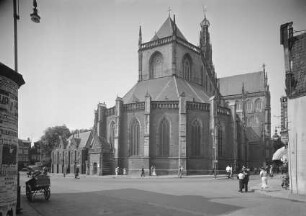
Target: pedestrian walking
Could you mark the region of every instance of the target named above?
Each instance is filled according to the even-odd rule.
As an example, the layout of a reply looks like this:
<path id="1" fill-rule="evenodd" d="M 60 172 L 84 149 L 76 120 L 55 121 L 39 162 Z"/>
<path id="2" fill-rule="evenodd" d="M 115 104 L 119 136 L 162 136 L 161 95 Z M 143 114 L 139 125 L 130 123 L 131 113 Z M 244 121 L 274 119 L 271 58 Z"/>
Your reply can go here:
<path id="1" fill-rule="evenodd" d="M 274 176 L 273 169 L 273 165 L 270 165 L 270 171 L 269 169 L 270 177 L 272 177 Z"/>
<path id="2" fill-rule="evenodd" d="M 239 192 L 243 192 L 242 191 L 244 185 L 244 182 L 243 181 L 245 177 L 244 173 L 245 172 L 241 170 L 238 174 L 237 177 L 237 178 L 239 181 Z"/>
<path id="3" fill-rule="evenodd" d="M 232 178 L 233 174 L 232 164 L 231 166 L 230 164 L 230 178 Z"/>
<path id="4" fill-rule="evenodd" d="M 289 187 L 289 176 L 287 172 L 286 175 L 285 174 L 282 178 L 282 185 L 281 183 L 282 188 L 286 189 L 286 191 Z"/>
<path id="5" fill-rule="evenodd" d="M 79 179 L 79 168 L 77 166 L 75 173 L 75 179 Z"/>
<path id="6" fill-rule="evenodd" d="M 116 167 L 115 170 L 115 175 L 118 176 L 119 171 L 119 167 Z"/>
<path id="7" fill-rule="evenodd" d="M 266 168 L 262 167 L 259 176 L 260 174 L 261 180 L 261 189 L 264 189 L 268 187 L 268 181 L 267 177 L 268 179 L 268 174 L 266 170 Z"/>
<path id="8" fill-rule="evenodd" d="M 227 165 L 226 169 L 227 177 L 230 178 L 230 169 L 231 169 L 229 165 Z"/>
<path id="9" fill-rule="evenodd" d="M 156 172 L 156 168 L 154 164 L 153 169 L 153 171 L 152 176 L 156 176 L 157 175 Z"/>
<path id="10" fill-rule="evenodd" d="M 142 166 L 141 173 L 141 177 L 145 177 L 145 171 L 143 167 Z"/>
<path id="11" fill-rule="evenodd" d="M 180 165 L 178 172 L 178 177 L 181 178 L 182 178 L 183 171 L 183 167 L 181 166 Z"/>
<path id="12" fill-rule="evenodd" d="M 244 174 L 244 178 L 242 182 L 243 182 L 243 187 L 245 190 L 245 192 L 248 192 L 248 186 L 250 171 L 250 169 L 246 168 L 243 173 Z"/>
<path id="13" fill-rule="evenodd" d="M 126 168 L 123 168 L 123 175 L 124 175 L 128 174 L 126 172 Z"/>

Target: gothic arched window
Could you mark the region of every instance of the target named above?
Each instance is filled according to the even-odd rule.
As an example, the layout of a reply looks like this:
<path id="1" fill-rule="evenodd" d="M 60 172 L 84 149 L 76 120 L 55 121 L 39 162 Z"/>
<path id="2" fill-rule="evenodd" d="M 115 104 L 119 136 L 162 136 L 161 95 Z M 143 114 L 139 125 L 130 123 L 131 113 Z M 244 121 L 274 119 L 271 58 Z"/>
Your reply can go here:
<path id="1" fill-rule="evenodd" d="M 222 156 L 223 148 L 223 131 L 221 126 L 219 127 L 218 128 L 218 135 L 217 133 L 218 137 L 217 137 L 218 139 L 218 156 Z"/>
<path id="2" fill-rule="evenodd" d="M 262 109 L 262 102 L 260 98 L 258 98 L 257 100 L 256 98 L 255 105 L 255 110 L 256 112 L 260 112 Z"/>
<path id="3" fill-rule="evenodd" d="M 248 100 L 246 103 L 246 108 L 248 113 L 251 113 L 253 110 L 253 105 L 252 100 Z"/>
<path id="4" fill-rule="evenodd" d="M 112 121 L 109 128 L 110 133 L 109 138 L 109 142 L 111 146 L 112 149 L 114 145 L 115 130 L 115 123 L 116 122 Z"/>
<path id="5" fill-rule="evenodd" d="M 190 81 L 191 79 L 191 70 L 192 72 L 191 67 L 192 69 L 191 61 L 191 57 L 190 59 L 189 55 L 185 55 L 184 59 L 183 57 L 183 63 L 182 61 L 183 67 L 183 78 L 186 80 Z"/>
<path id="6" fill-rule="evenodd" d="M 158 77 L 162 74 L 163 68 L 163 57 L 161 53 L 159 52 L 157 52 L 153 54 L 150 61 L 150 72 L 149 77 L 150 79 Z"/>
<path id="7" fill-rule="evenodd" d="M 234 102 L 236 103 L 236 110 L 242 110 L 242 105 L 241 101 L 236 100 L 238 101 Z"/>
<path id="8" fill-rule="evenodd" d="M 194 156 L 200 156 L 201 152 L 200 152 L 201 134 L 201 128 L 200 124 L 198 120 L 196 120 L 192 123 L 191 128 L 191 155 Z"/>
<path id="9" fill-rule="evenodd" d="M 170 133 L 170 127 L 169 122 L 165 119 L 163 119 L 160 124 L 159 129 L 159 156 L 169 156 L 169 151 Z"/>
<path id="10" fill-rule="evenodd" d="M 132 123 L 130 127 L 130 154 L 131 156 L 135 155 L 139 155 L 140 151 L 139 152 L 140 144 L 140 127 L 139 122 L 135 119 Z"/>

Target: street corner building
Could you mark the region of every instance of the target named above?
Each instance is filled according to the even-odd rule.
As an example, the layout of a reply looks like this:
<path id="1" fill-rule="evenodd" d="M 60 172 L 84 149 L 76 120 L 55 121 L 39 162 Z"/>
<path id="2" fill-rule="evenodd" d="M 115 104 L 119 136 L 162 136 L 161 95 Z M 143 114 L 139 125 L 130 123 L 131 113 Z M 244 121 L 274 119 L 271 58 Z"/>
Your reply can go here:
<path id="1" fill-rule="evenodd" d="M 288 134 L 288 162 L 290 181 L 290 188 L 293 193 L 306 195 L 306 175 L 305 171 L 306 163 L 306 147 L 305 143 L 306 123 L 305 106 L 306 108 L 306 34 L 306 30 L 298 31 L 293 31 L 293 22 L 282 24 L 280 30 L 280 44 L 283 45 L 285 61 L 285 76 L 286 94 L 287 98 L 286 102 L 287 114 L 288 118 L 286 123 L 288 124 L 287 132 Z"/>
<path id="2" fill-rule="evenodd" d="M 143 43 L 141 26 L 139 30 L 138 51 L 138 82 L 122 97 L 116 97 L 115 106 L 109 108 L 103 103 L 99 103 L 95 111 L 94 126 L 91 134 L 99 145 L 83 145 L 88 152 L 86 161 L 90 174 L 102 175 L 108 173 L 114 174 L 114 168 L 125 169 L 129 175 L 140 175 L 140 171 L 143 167 L 146 173 L 150 173 L 150 168 L 154 166 L 157 175 L 166 175 L 177 174 L 178 168 L 182 165 L 185 174 L 212 174 L 215 169 L 224 172 L 225 168 L 229 163 L 235 169 L 243 165 L 260 166 L 264 162 L 266 153 L 266 145 L 265 140 L 269 133 L 270 121 L 270 107 L 270 95 L 265 72 L 252 73 L 234 79 L 218 79 L 212 59 L 212 48 L 209 31 L 210 23 L 206 15 L 200 24 L 200 31 L 199 46 L 195 46 L 188 41 L 178 27 L 174 15 L 173 20 L 169 15 L 150 41 Z M 248 113 L 243 107 L 250 106 Z M 103 167 L 112 171 L 103 172 Z M 244 94 L 243 82 L 246 90 Z M 250 78 L 253 83 L 247 82 Z"/>

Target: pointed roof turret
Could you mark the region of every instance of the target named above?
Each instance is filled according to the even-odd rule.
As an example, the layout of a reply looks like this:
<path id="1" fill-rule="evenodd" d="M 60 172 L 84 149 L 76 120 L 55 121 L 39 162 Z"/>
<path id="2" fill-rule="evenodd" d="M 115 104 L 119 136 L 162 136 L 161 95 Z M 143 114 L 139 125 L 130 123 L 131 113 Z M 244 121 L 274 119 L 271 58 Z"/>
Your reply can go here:
<path id="1" fill-rule="evenodd" d="M 202 28 L 205 27 L 209 27 L 210 25 L 210 23 L 206 17 L 206 7 L 203 7 L 203 10 L 204 18 L 200 24 L 200 25 Z"/>
<path id="2" fill-rule="evenodd" d="M 151 40 L 151 41 L 158 40 L 158 39 L 167 37 L 172 36 L 175 32 L 176 31 L 177 36 L 187 41 L 187 40 L 178 28 L 175 23 L 171 18 L 170 16 L 169 16 L 162 25 Z"/>
<path id="3" fill-rule="evenodd" d="M 141 46 L 142 42 L 142 33 L 141 26 L 140 24 L 139 31 L 139 38 L 138 45 Z"/>

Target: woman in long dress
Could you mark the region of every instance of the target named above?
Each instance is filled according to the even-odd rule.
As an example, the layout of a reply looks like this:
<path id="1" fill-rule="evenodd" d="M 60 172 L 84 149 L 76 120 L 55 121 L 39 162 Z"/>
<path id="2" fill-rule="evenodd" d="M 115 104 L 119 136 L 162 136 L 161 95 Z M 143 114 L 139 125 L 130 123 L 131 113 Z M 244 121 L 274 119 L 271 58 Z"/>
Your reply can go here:
<path id="1" fill-rule="evenodd" d="M 261 168 L 260 175 L 262 183 L 261 185 L 261 189 L 264 189 L 268 187 L 268 174 L 265 168 Z"/>

